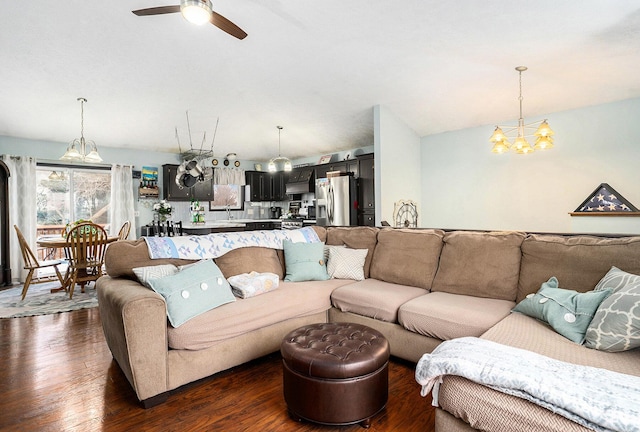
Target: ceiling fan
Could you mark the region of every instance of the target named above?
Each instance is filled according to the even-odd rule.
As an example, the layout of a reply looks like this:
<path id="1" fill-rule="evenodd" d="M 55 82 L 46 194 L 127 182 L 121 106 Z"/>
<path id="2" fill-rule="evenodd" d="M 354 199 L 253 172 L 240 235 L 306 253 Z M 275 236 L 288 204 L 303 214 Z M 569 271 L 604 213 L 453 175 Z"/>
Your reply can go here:
<path id="1" fill-rule="evenodd" d="M 181 0 L 179 5 L 165 6 L 149 8 L 132 11 L 135 15 L 140 16 L 167 14 L 181 12 L 184 18 L 193 23 L 199 25 L 209 22 L 220 29 L 233 36 L 239 39 L 244 39 L 248 34 L 226 18 L 212 10 L 212 5 L 210 0 Z"/>

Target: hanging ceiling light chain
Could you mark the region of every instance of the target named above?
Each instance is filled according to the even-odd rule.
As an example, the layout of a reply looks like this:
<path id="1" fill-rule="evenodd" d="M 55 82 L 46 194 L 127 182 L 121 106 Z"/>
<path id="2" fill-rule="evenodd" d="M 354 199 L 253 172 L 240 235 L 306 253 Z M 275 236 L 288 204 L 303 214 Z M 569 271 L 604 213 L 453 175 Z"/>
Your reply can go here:
<path id="1" fill-rule="evenodd" d="M 96 145 L 94 141 L 85 141 L 84 134 L 84 111 L 83 107 L 87 99 L 80 97 L 76 99 L 81 103 L 81 134 L 80 139 L 74 139 L 68 147 L 65 153 L 60 159 L 66 161 L 73 161 L 97 163 L 103 162 L 103 160 L 98 153 Z M 87 142 L 90 146 L 90 150 L 87 154 Z"/>
<path id="2" fill-rule="evenodd" d="M 528 68 L 524 66 L 519 66 L 515 68 L 519 75 L 519 114 L 518 125 L 515 127 L 506 127 L 496 126 L 496 128 L 490 139 L 493 144 L 492 152 L 497 153 L 504 153 L 508 151 L 512 148 L 519 154 L 527 154 L 537 150 L 545 150 L 553 147 L 553 137 L 554 133 L 549 126 L 546 119 L 541 122 L 535 122 L 528 124 L 524 124 L 523 111 L 522 80 L 522 72 L 526 71 Z M 516 131 L 516 136 L 513 145 L 508 141 L 507 135 Z M 537 138 L 533 148 L 526 139 L 527 136 L 533 136 Z M 530 135 L 526 135 L 526 129 L 536 129 L 535 133 Z M 502 131 L 504 127 L 506 132 Z"/>

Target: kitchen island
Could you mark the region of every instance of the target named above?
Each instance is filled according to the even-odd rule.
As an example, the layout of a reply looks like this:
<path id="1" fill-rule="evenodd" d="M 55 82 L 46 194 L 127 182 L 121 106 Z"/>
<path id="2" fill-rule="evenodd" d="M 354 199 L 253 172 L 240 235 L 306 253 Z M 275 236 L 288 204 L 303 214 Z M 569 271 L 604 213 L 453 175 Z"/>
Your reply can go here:
<path id="1" fill-rule="evenodd" d="M 183 232 L 188 235 L 193 234 L 198 235 L 222 232 L 245 231 L 258 230 L 281 229 L 282 219 L 232 219 L 228 220 L 209 221 L 201 224 L 183 223 Z M 310 219 L 304 219 L 303 226 L 314 225 L 317 221 Z"/>

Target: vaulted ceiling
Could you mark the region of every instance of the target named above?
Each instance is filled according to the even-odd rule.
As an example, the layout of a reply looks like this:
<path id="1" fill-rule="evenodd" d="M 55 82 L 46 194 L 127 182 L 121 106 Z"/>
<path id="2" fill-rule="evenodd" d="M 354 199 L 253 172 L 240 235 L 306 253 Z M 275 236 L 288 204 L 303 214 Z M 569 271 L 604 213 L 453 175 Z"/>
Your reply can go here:
<path id="1" fill-rule="evenodd" d="M 175 128 L 183 151 L 190 146 L 185 112 L 189 112 L 192 146 L 210 147 L 217 119 L 219 124 L 213 150 L 217 156 L 235 151 L 241 159 L 265 160 L 278 153 L 278 125 L 283 125 L 281 154 L 292 158 L 321 154 L 373 144 L 373 105 L 384 104 L 421 136 L 515 119 L 518 115 L 518 77 L 515 66 L 529 66 L 523 75 L 524 117 L 640 96 L 640 4 L 635 0 L 543 0 L 532 2 L 505 0 L 322 0 L 222 0 L 214 2 L 213 9 L 249 33 L 247 38 L 239 41 L 211 25 L 193 26 L 178 14 L 138 17 L 131 10 L 176 3 L 180 0 L 48 1 L 7 1 L 0 16 L 0 135 L 66 143 L 80 135 L 80 106 L 77 97 L 86 97 L 84 135 L 102 146 L 178 151 Z"/>

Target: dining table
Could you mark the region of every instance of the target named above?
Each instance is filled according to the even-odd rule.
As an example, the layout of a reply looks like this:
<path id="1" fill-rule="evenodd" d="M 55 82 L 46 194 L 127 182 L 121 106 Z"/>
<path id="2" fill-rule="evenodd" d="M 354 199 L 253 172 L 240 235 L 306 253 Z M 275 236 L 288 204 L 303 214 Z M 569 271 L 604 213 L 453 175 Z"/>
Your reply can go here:
<path id="1" fill-rule="evenodd" d="M 71 245 L 67 240 L 67 238 L 60 235 L 45 235 L 37 238 L 36 243 L 38 247 L 44 248 L 49 251 L 53 251 L 56 249 L 64 248 Z M 67 288 L 68 282 L 68 278 L 65 277 L 65 283 L 59 288 L 55 288 L 51 289 L 51 292 L 56 292 L 68 289 Z M 116 236 L 107 236 L 107 244 L 117 241 L 119 238 Z M 49 256 L 53 254 L 52 252 L 47 252 L 45 256 Z"/>

